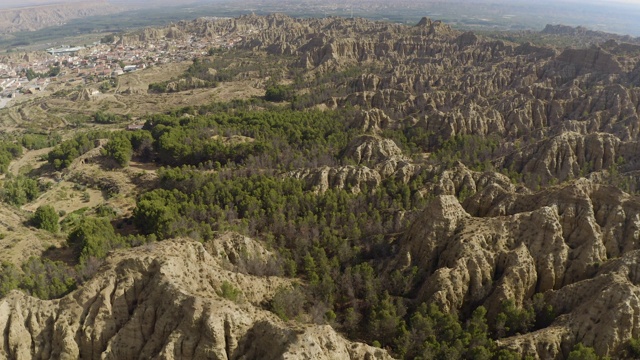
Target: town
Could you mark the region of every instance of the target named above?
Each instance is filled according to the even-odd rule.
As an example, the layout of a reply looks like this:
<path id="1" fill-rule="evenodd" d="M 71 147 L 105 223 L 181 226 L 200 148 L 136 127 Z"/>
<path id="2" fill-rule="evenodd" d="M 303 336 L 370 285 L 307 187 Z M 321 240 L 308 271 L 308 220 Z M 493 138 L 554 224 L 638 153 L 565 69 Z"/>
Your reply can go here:
<path id="1" fill-rule="evenodd" d="M 212 38 L 200 38 L 190 35 L 184 37 L 168 38 L 164 37 L 155 40 L 127 43 L 127 35 L 120 36 L 108 35 L 101 40 L 85 46 L 64 46 L 48 49 L 44 52 L 38 52 L 38 57 L 26 55 L 17 60 L 11 60 L 0 63 L 0 108 L 7 106 L 13 99 L 42 92 L 53 82 L 78 86 L 85 86 L 120 76 L 126 73 L 141 70 L 151 66 L 175 62 L 182 62 L 207 55 L 211 49 L 234 47 L 246 34 L 236 32 Z M 221 20 L 224 18 L 207 18 L 211 21 Z"/>

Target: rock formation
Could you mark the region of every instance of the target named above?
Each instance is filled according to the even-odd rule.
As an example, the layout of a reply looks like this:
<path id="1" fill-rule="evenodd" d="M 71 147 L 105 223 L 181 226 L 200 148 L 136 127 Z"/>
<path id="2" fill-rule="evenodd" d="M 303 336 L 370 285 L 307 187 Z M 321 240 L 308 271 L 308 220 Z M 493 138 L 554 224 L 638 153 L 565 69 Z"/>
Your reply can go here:
<path id="1" fill-rule="evenodd" d="M 365 166 L 342 166 L 333 168 L 326 166 L 320 168 L 295 170 L 287 174 L 287 176 L 303 180 L 307 183 L 308 187 L 317 192 L 321 193 L 331 188 L 346 189 L 358 194 L 364 188 L 373 189 L 379 185 L 381 181 L 381 177 L 378 172 Z"/>
<path id="2" fill-rule="evenodd" d="M 294 19 L 278 14 L 264 17 L 250 15 L 228 20 L 181 22 L 157 32 L 156 36 L 166 36 L 170 32 L 210 38 L 242 31 L 245 36 L 239 47 L 256 51 L 264 51 L 275 56 L 283 55 L 297 57 L 293 65 L 304 68 L 315 74 L 340 71 L 355 66 L 362 67 L 362 74 L 348 80 L 328 84 L 340 96 L 316 99 L 331 107 L 348 104 L 362 108 L 351 125 L 377 135 L 383 131 L 415 127 L 437 139 L 446 139 L 456 136 L 499 136 L 507 143 L 524 138 L 527 145 L 542 141 L 555 141 L 557 145 L 539 144 L 541 149 L 536 151 L 536 145 L 497 161 L 497 165 L 532 171 L 530 177 L 545 182 L 552 176 L 560 175 L 559 180 L 601 170 L 599 166 L 589 167 L 589 157 L 600 151 L 594 141 L 594 132 L 614 135 L 605 142 L 613 142 L 624 151 L 608 161 L 616 162 L 621 156 L 629 172 L 635 170 L 631 153 L 624 149 L 633 149 L 640 130 L 638 113 L 640 94 L 637 90 L 640 83 L 640 64 L 633 55 L 638 46 L 613 40 L 589 48 L 563 49 L 525 44 L 520 45 L 455 31 L 442 23 L 425 18 L 416 26 L 412 27 L 358 19 Z M 584 143 L 594 154 L 557 155 L 574 144 L 560 145 L 567 140 L 573 144 Z M 533 165 L 541 151 L 547 152 L 544 157 L 566 158 L 564 164 Z M 147 31 L 139 36 L 153 36 Z M 562 165 L 564 169 L 547 168 Z M 439 142 L 433 141 L 434 151 Z"/>
<path id="3" fill-rule="evenodd" d="M 434 301 L 446 309 L 467 313 L 480 303 L 487 308 L 490 316 L 499 312 L 502 301 L 512 298 L 520 307 L 536 293 L 544 293 L 544 301 L 555 309 L 557 316 L 550 326 L 537 331 L 501 340 L 501 344 L 541 359 L 566 357 L 577 342 L 594 347 L 600 355 L 617 354 L 638 329 L 639 324 L 634 314 L 640 310 L 638 281 L 634 270 L 640 260 L 638 248 L 640 205 L 636 199 L 611 186 L 598 185 L 584 179 L 535 193 L 515 191 L 506 184 L 490 183 L 460 204 L 454 196 L 446 195 L 436 197 L 417 218 L 401 242 L 396 264 L 404 263 L 408 259 L 424 273 L 418 285 L 418 300 Z"/>
<path id="4" fill-rule="evenodd" d="M 0 343 L 0 357 L 16 359 L 36 358 L 83 359 L 209 358 L 216 359 L 272 358 L 357 359 L 390 359 L 386 351 L 347 341 L 328 326 L 285 323 L 271 313 L 262 309 L 259 305 L 269 299 L 279 287 L 292 285 L 290 280 L 273 277 L 257 277 L 223 270 L 220 256 L 212 257 L 200 243 L 188 240 L 172 240 L 112 254 L 93 279 L 62 299 L 49 301 L 38 300 L 16 291 L 0 301 L 0 326 L 3 330 L 3 339 Z M 226 280 L 241 291 L 241 299 L 234 301 L 221 297 L 220 288 Z M 226 248 L 228 241 L 224 240 L 208 245 L 218 253 L 240 251 Z"/>
<path id="5" fill-rule="evenodd" d="M 406 231 L 392 236 L 394 240 L 380 267 L 392 271 L 416 266 L 417 276 L 411 279 L 411 303 L 435 302 L 445 310 L 467 316 L 480 305 L 487 307 L 489 319 L 496 317 L 504 300 L 512 299 L 521 309 L 538 293 L 556 313 L 549 326 L 499 340 L 500 345 L 540 359 L 564 359 L 578 342 L 593 347 L 599 355 L 619 356 L 626 343 L 640 334 L 640 278 L 636 270 L 640 261 L 640 200 L 633 193 L 640 188 L 640 46 L 619 38 L 581 48 L 562 48 L 507 41 L 455 30 L 441 22 L 423 18 L 415 27 L 358 19 L 294 19 L 278 14 L 265 17 L 250 15 L 228 20 L 181 22 L 159 30 L 146 30 L 125 36 L 121 41 L 132 42 L 164 37 L 206 39 L 242 33 L 238 48 L 280 57 L 302 75 L 300 83 L 321 81 L 325 92 L 302 87 L 294 90 L 309 97 L 311 106 L 354 109 L 344 131 L 360 130 L 332 155 L 332 166 L 295 169 L 280 175 L 303 180 L 310 190 L 322 193 L 335 187 L 357 193 L 374 189 L 392 178 L 412 186 L 412 195 L 427 205 L 395 216 L 411 221 Z M 280 286 L 291 286 L 291 281 L 276 277 L 261 278 L 251 275 L 268 270 L 271 253 L 247 238 L 230 235 L 204 247 L 184 240 L 156 244 L 113 255 L 97 277 L 63 299 L 47 302 L 35 300 L 16 292 L 0 302 L 0 323 L 6 331 L 0 349 L 8 357 L 113 358 L 180 357 L 249 358 L 259 356 L 290 358 L 387 358 L 386 352 L 346 341 L 328 327 L 287 324 L 260 308 Z M 234 302 L 217 295 L 224 280 L 241 289 L 244 301 Z M 586 30 L 549 26 L 542 35 L 587 36 Z M 182 79 L 169 86 L 178 90 Z"/>

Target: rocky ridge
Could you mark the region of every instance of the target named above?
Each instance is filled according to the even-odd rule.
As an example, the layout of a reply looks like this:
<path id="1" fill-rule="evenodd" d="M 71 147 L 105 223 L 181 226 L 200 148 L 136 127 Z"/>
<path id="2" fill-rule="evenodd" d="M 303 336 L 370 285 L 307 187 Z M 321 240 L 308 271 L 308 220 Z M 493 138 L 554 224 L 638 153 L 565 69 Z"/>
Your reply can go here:
<path id="1" fill-rule="evenodd" d="M 235 359 L 265 357 L 269 358 L 360 359 L 390 359 L 385 351 L 345 340 L 328 326 L 285 323 L 271 313 L 261 308 L 261 303 L 268 301 L 280 286 L 291 286 L 291 280 L 274 277 L 257 277 L 222 269 L 223 262 L 242 249 L 230 245 L 238 242 L 223 236 L 220 240 L 208 245 L 217 254 L 213 257 L 201 244 L 190 240 L 172 240 L 112 254 L 94 278 L 70 294 L 58 300 L 46 301 L 34 299 L 16 290 L 0 301 L 0 326 L 3 330 L 3 340 L 0 344 L 0 353 L 3 357 L 21 359 L 27 358 L 90 359 L 196 358 Z M 240 300 L 232 301 L 221 296 L 220 288 L 225 281 L 238 288 L 242 295 Z M 240 241 L 251 249 L 257 247 L 248 239 Z"/>
<path id="2" fill-rule="evenodd" d="M 493 181 L 473 189 L 474 182 L 469 178 L 474 194 L 461 203 L 452 195 L 437 196 L 416 219 L 400 243 L 397 258 L 390 264 L 394 269 L 415 266 L 423 273 L 417 284 L 417 301 L 432 301 L 451 311 L 467 313 L 480 304 L 487 308 L 490 317 L 498 313 L 502 302 L 511 298 L 520 307 L 536 293 L 544 294 L 544 299 L 555 311 L 555 319 L 550 325 L 533 332 L 499 340 L 500 344 L 540 359 L 565 358 L 578 341 L 594 348 L 601 355 L 619 354 L 638 328 L 638 282 L 634 274 L 639 259 L 638 244 L 640 205 L 638 199 L 610 186 L 597 185 L 586 178 L 536 192 L 513 189 L 508 182 L 499 185 Z M 472 175 L 468 169 L 458 168 L 454 173 Z"/>
<path id="3" fill-rule="evenodd" d="M 594 133 L 610 134 L 622 149 L 633 148 L 640 134 L 639 107 L 640 63 L 636 55 L 640 50 L 637 45 L 612 39 L 589 48 L 558 48 L 508 42 L 453 30 L 445 24 L 426 18 L 413 27 L 361 19 L 295 19 L 275 13 L 265 17 L 250 15 L 234 19 L 213 21 L 204 19 L 177 23 L 167 28 L 134 34 L 126 41 L 143 41 L 150 36 L 191 36 L 209 38 L 240 32 L 244 34 L 238 47 L 254 51 L 263 51 L 275 56 L 286 55 L 296 58 L 292 66 L 304 69 L 315 76 L 361 67 L 363 74 L 329 84 L 338 96 L 315 99 L 331 108 L 352 105 L 363 111 L 354 119 L 353 126 L 365 129 L 372 134 L 412 127 L 431 135 L 433 139 L 447 139 L 457 136 L 499 136 L 507 145 L 517 141 L 530 145 L 527 152 L 511 148 L 508 158 L 495 160 L 498 166 L 515 166 L 518 171 L 528 163 L 541 161 L 549 166 L 537 166 L 531 177 L 544 181 L 553 175 L 563 180 L 569 175 L 576 177 L 582 169 L 591 168 L 588 157 L 576 153 L 566 156 L 572 170 L 553 168 L 553 157 L 563 157 L 556 152 L 567 146 L 538 144 L 548 152 L 532 151 L 537 143 L 555 136 L 557 142 L 578 142 L 587 146 L 586 153 L 605 153 L 605 141 L 592 141 Z M 633 156 L 625 150 L 613 159 L 622 157 L 626 171 L 638 170 Z M 587 172 L 600 171 L 598 165 Z M 433 141 L 433 151 L 440 144 Z"/>

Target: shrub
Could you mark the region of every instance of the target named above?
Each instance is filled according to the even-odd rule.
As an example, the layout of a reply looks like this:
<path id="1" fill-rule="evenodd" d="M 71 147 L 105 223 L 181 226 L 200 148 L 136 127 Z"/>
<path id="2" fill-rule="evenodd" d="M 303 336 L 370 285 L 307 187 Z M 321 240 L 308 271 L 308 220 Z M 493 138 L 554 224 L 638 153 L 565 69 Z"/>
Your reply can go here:
<path id="1" fill-rule="evenodd" d="M 32 133 L 30 134 L 25 134 L 20 140 L 21 145 L 30 150 L 36 150 L 45 148 L 57 145 L 61 140 L 60 134 L 54 134 L 48 135 Z"/>
<path id="2" fill-rule="evenodd" d="M 225 280 L 221 286 L 221 289 L 217 292 L 219 296 L 230 300 L 236 302 L 240 299 L 242 293 L 239 289 L 235 288 L 232 284 Z"/>
<path id="3" fill-rule="evenodd" d="M 108 252 L 113 249 L 126 246 L 125 242 L 121 237 L 116 235 L 111 223 L 107 219 L 101 218 L 85 218 L 80 221 L 78 225 L 69 235 L 67 241 L 69 245 L 80 259 L 81 262 L 90 257 L 94 257 L 98 259 L 105 258 Z"/>
<path id="4" fill-rule="evenodd" d="M 640 358 L 640 339 L 636 339 L 632 338 L 633 339 L 630 339 L 627 345 L 627 350 L 628 354 L 626 355 L 630 358 L 632 358 L 636 359 Z"/>
<path id="5" fill-rule="evenodd" d="M 499 337 L 513 335 L 517 333 L 525 333 L 533 327 L 535 320 L 535 314 L 533 308 L 529 307 L 525 309 L 519 309 L 517 308 L 513 299 L 506 299 L 501 304 L 501 310 L 496 319 L 496 330 Z"/>
<path id="6" fill-rule="evenodd" d="M 106 113 L 101 111 L 97 111 L 93 116 L 93 120 L 95 123 L 102 124 L 114 124 L 123 121 L 123 117 L 110 113 Z"/>
<path id="7" fill-rule="evenodd" d="M 75 289 L 75 282 L 72 270 L 67 267 L 64 263 L 51 261 L 51 260 L 32 257 L 26 263 L 22 265 L 23 274 L 19 287 L 27 292 L 31 295 L 43 299 L 51 299 L 60 297 Z"/>
<path id="8" fill-rule="evenodd" d="M 0 173 L 6 173 L 8 169 L 9 163 L 14 159 L 22 155 L 22 148 L 20 145 L 10 142 L 4 141 L 0 141 Z"/>
<path id="9" fill-rule="evenodd" d="M 303 311 L 306 295 L 297 287 L 290 288 L 280 287 L 272 299 L 270 305 L 270 309 L 283 320 L 287 321 L 296 317 Z"/>
<path id="10" fill-rule="evenodd" d="M 9 263 L 2 263 L 0 266 L 0 298 L 5 296 L 12 290 L 18 288 L 20 281 L 20 275 L 18 271 L 14 265 Z"/>
<path id="11" fill-rule="evenodd" d="M 293 91 L 290 87 L 282 85 L 275 85 L 267 87 L 265 95 L 265 100 L 274 102 L 289 101 L 293 96 Z"/>
<path id="12" fill-rule="evenodd" d="M 37 208 L 32 218 L 31 219 L 31 223 L 36 227 L 50 232 L 55 233 L 59 231 L 59 223 L 58 225 L 59 218 L 58 214 L 52 206 L 48 205 L 44 205 Z"/>
<path id="13" fill-rule="evenodd" d="M 102 154 L 111 158 L 117 162 L 121 167 L 126 167 L 131 159 L 133 153 L 133 149 L 131 143 L 126 136 L 120 135 L 112 137 L 102 150 Z"/>
<path id="14" fill-rule="evenodd" d="M 24 176 L 17 176 L 19 177 L 12 178 L 5 181 L 2 191 L 2 197 L 3 201 L 17 206 L 21 206 L 36 199 L 40 195 L 41 187 L 37 181 Z"/>
<path id="15" fill-rule="evenodd" d="M 593 348 L 585 346 L 579 343 L 574 346 L 567 359 L 568 360 L 598 360 L 599 358 L 595 352 Z"/>
<path id="16" fill-rule="evenodd" d="M 107 135 L 104 133 L 94 132 L 92 133 L 85 133 L 77 135 L 72 139 L 63 142 L 54 148 L 52 151 L 48 153 L 47 158 L 48 162 L 57 170 L 61 170 L 70 166 L 74 159 L 84 154 L 96 146 L 95 140 Z"/>

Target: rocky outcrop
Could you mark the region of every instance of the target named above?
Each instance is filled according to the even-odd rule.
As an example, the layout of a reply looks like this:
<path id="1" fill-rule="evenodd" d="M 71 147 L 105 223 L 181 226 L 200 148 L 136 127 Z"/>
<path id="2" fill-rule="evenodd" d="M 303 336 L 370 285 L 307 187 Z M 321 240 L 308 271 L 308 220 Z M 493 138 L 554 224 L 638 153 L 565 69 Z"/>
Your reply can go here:
<path id="1" fill-rule="evenodd" d="M 573 27 L 559 24 L 555 25 L 547 24 L 545 28 L 539 33 L 544 35 L 559 36 L 572 38 L 576 44 L 598 44 L 609 40 L 629 42 L 637 43 L 640 42 L 640 38 L 635 38 L 628 35 L 622 35 L 591 30 L 582 26 Z"/>
<path id="2" fill-rule="evenodd" d="M 341 158 L 343 162 L 354 165 L 339 166 L 333 167 L 325 166 L 318 168 L 300 169 L 289 172 L 285 175 L 306 181 L 307 187 L 314 191 L 322 193 L 331 188 L 346 189 L 358 194 L 365 189 L 372 190 L 379 186 L 384 178 L 393 177 L 405 183 L 409 181 L 413 176 L 421 171 L 421 166 L 414 163 L 409 158 L 404 156 L 401 149 L 392 140 L 373 135 L 364 135 L 354 138 L 341 153 Z"/>
<path id="3" fill-rule="evenodd" d="M 354 193 L 358 193 L 366 188 L 370 190 L 375 188 L 381 183 L 382 179 L 378 172 L 365 166 L 350 166 L 330 167 L 326 166 L 312 169 L 302 169 L 293 171 L 286 174 L 287 176 L 303 180 L 307 183 L 308 188 L 320 193 L 324 192 L 331 188 L 344 189 L 352 191 Z"/>
<path id="4" fill-rule="evenodd" d="M 635 270 L 640 262 L 640 206 L 636 198 L 610 186 L 604 186 L 582 179 L 561 186 L 548 188 L 535 193 L 514 189 L 506 182 L 490 182 L 479 188 L 462 203 L 450 195 L 437 196 L 425 208 L 401 240 L 397 257 L 391 266 L 396 267 L 416 266 L 423 273 L 416 283 L 418 301 L 434 301 L 446 309 L 469 314 L 477 305 L 485 305 L 490 318 L 498 313 L 503 300 L 512 299 L 521 307 L 537 293 L 544 293 L 544 301 L 553 308 L 557 316 L 550 326 L 530 333 L 501 340 L 500 344 L 541 359 L 565 358 L 577 342 L 594 347 L 600 355 L 617 356 L 640 328 L 635 315 L 640 309 L 640 289 Z M 474 186 L 473 173 L 458 165 L 446 178 L 463 180 L 450 183 Z"/>
<path id="5" fill-rule="evenodd" d="M 207 251 L 224 269 L 248 274 L 257 276 L 276 275 L 280 273 L 277 263 L 278 258 L 276 254 L 266 249 L 257 241 L 253 239 L 237 233 L 230 232 L 221 234 L 211 241 L 206 242 L 204 246 Z"/>
<path id="6" fill-rule="evenodd" d="M 459 161 L 456 164 L 443 170 L 433 169 L 430 172 L 430 180 L 420 194 L 425 198 L 430 196 L 449 195 L 456 196 L 459 198 L 466 198 L 488 187 L 498 188 L 507 193 L 514 193 L 517 191 L 523 191 L 523 189 L 517 189 L 508 177 L 502 174 L 488 171 L 484 172 L 472 171 Z"/>
<path id="7" fill-rule="evenodd" d="M 536 209 L 545 206 L 551 206 L 556 207 L 562 216 L 563 236 L 567 242 L 573 246 L 589 239 L 599 248 L 604 250 L 606 259 L 618 257 L 627 252 L 638 248 L 640 223 L 636 219 L 640 214 L 640 207 L 635 198 L 611 186 L 606 186 L 595 184 L 584 178 L 566 185 L 530 194 L 515 194 L 493 187 L 486 188 L 469 199 L 464 205 L 471 214 L 484 217 L 506 216 Z"/>
<path id="8" fill-rule="evenodd" d="M 204 87 L 206 86 L 206 82 L 202 80 L 195 78 L 189 78 L 187 79 L 181 79 L 167 83 L 166 90 L 168 92 L 178 92 L 184 89 L 191 89 Z"/>
<path id="9" fill-rule="evenodd" d="M 91 100 L 91 93 L 89 89 L 86 88 L 81 90 L 75 91 L 68 95 L 68 96 L 70 100 L 78 102 L 83 101 L 87 101 Z"/>
<path id="10" fill-rule="evenodd" d="M 351 127 L 361 129 L 365 132 L 376 134 L 380 132 L 381 130 L 395 127 L 393 123 L 395 122 L 380 109 L 370 109 L 372 110 L 358 112 L 358 113 L 351 123 Z M 363 82 L 375 82 L 375 77 L 373 81 L 372 79 L 363 77 L 358 81 L 362 81 L 362 88 L 365 88 L 369 86 L 376 86 L 368 84 L 366 86 Z"/>
<path id="11" fill-rule="evenodd" d="M 340 74 L 348 68 L 354 76 L 327 76 L 324 85 L 332 94 L 325 98 L 318 96 L 318 103 L 334 108 L 349 105 L 360 108 L 350 125 L 373 134 L 414 127 L 431 136 L 434 149 L 440 143 L 435 140 L 461 135 L 500 136 L 506 144 L 525 139 L 529 143 L 566 133 L 590 134 L 596 132 L 611 134 L 624 142 L 637 140 L 640 133 L 638 110 L 640 106 L 640 63 L 637 57 L 638 45 L 626 43 L 621 39 L 611 40 L 589 48 L 559 49 L 549 46 L 535 46 L 529 43 L 517 44 L 453 30 L 441 22 L 424 18 L 415 27 L 358 19 L 327 18 L 321 19 L 294 19 L 278 13 L 264 17 L 249 15 L 234 19 L 200 20 L 189 22 L 180 22 L 161 30 L 142 32 L 136 41 L 149 36 L 167 36 L 170 32 L 204 39 L 243 33 L 237 47 L 295 59 L 291 65 L 307 69 L 311 75 Z M 561 30 L 549 26 L 543 36 L 551 36 Z"/>
<path id="12" fill-rule="evenodd" d="M 591 173 L 612 169 L 626 171 L 638 170 L 640 163 L 638 142 L 634 141 L 624 142 L 614 135 L 603 133 L 593 133 L 585 135 L 572 132 L 566 132 L 518 150 L 497 162 L 501 166 L 514 169 L 520 173 L 526 174 L 525 182 L 531 187 L 535 187 L 548 184 L 552 181 L 563 181 L 585 176 Z"/>
<path id="13" fill-rule="evenodd" d="M 420 288 L 418 298 L 423 301 L 434 301 L 450 311 L 469 311 L 471 306 L 485 305 L 491 314 L 497 314 L 501 301 L 512 298 L 519 304 L 536 293 L 558 288 L 581 279 L 593 265 L 594 259 L 601 260 L 603 254 L 592 252 L 592 248 L 588 243 L 577 250 L 570 248 L 563 240 L 559 214 L 555 208 L 547 207 L 506 217 L 494 218 L 473 218 L 464 210 L 454 196 L 439 196 L 431 203 L 409 231 L 401 247 L 401 254 L 409 253 L 412 264 L 425 271 L 423 284 Z M 580 262 L 568 262 L 579 253 L 588 261 Z"/>
<path id="14" fill-rule="evenodd" d="M 558 61 L 570 64 L 574 69 L 577 75 L 578 74 L 586 73 L 595 71 L 601 73 L 620 73 L 621 69 L 620 65 L 610 53 L 598 48 L 593 49 L 567 49 L 558 57 Z"/>
<path id="15" fill-rule="evenodd" d="M 385 351 L 361 344 L 348 342 L 328 326 L 285 323 L 274 315 L 260 308 L 258 304 L 268 300 L 278 288 L 290 284 L 289 279 L 256 277 L 223 270 L 217 260 L 208 253 L 200 243 L 187 240 L 170 240 L 112 254 L 94 278 L 79 289 L 59 300 L 45 301 L 35 299 L 16 291 L 0 301 L 0 326 L 3 330 L 3 339 L 0 343 L 0 356 L 7 358 L 110 359 L 185 358 L 238 359 L 251 358 L 390 359 Z M 242 292 L 241 300 L 234 301 L 219 296 L 221 287 L 226 280 Z"/>
<path id="16" fill-rule="evenodd" d="M 412 203 L 422 207 L 391 215 L 411 222 L 406 232 L 387 234 L 391 259 L 380 260 L 391 271 L 413 267 L 418 270 L 402 300 L 413 303 L 434 302 L 449 311 L 467 315 L 480 305 L 487 307 L 489 318 L 494 320 L 506 298 L 522 308 L 539 292 L 558 315 L 547 328 L 501 340 L 499 344 L 542 359 L 566 357 L 577 342 L 594 347 L 600 355 L 618 356 L 626 341 L 640 333 L 637 268 L 640 257 L 640 200 L 607 183 L 640 184 L 640 89 L 639 46 L 611 41 L 584 49 L 518 44 L 454 30 L 442 23 L 424 17 L 415 27 L 358 19 L 293 19 L 282 15 L 248 16 L 227 20 L 180 22 L 162 30 L 140 32 L 123 41 L 140 41 L 159 37 L 204 39 L 243 33 L 236 47 L 273 55 L 302 71 L 301 81 L 322 81 L 323 91 L 299 89 L 312 105 L 324 108 L 351 107 L 353 116 L 344 127 L 368 134 L 353 138 L 334 160 L 342 165 L 294 170 L 281 175 L 303 180 L 311 191 L 324 192 L 335 187 L 357 193 L 373 189 L 391 177 L 409 184 Z M 274 255 L 246 237 L 225 234 L 204 249 L 189 242 L 154 244 L 161 251 L 138 249 L 129 257 L 115 256 L 96 279 L 62 300 L 42 303 L 15 292 L 0 304 L 0 324 L 6 328 L 5 354 L 45 357 L 205 357 L 256 357 L 260 348 L 269 357 L 336 357 L 387 356 L 378 350 L 349 343 L 325 327 L 286 324 L 255 306 L 269 300 L 275 288 L 292 284 L 278 277 L 258 278 L 252 275 L 271 275 Z M 244 300 L 236 303 L 216 295 L 225 280 L 242 290 Z M 583 30 L 548 29 L 543 36 L 583 36 Z M 386 133 L 418 149 L 408 157 Z M 24 337 L 34 339 L 27 347 L 16 340 Z"/>
<path id="17" fill-rule="evenodd" d="M 397 146 L 393 140 L 372 136 L 365 136 L 367 135 L 358 137 L 351 142 L 343 152 L 343 158 L 351 160 L 358 164 L 375 164 L 394 159 L 407 160 L 403 155 L 401 149 Z"/>
<path id="18" fill-rule="evenodd" d="M 574 345 L 578 341 L 595 348 L 600 356 L 616 354 L 634 337 L 640 327 L 637 313 L 640 307 L 640 283 L 637 269 L 640 262 L 640 251 L 632 251 L 622 257 L 604 264 L 594 277 L 545 294 L 545 301 L 549 304 L 560 314 L 551 326 L 532 333 L 517 336 L 499 341 L 499 345 L 505 346 L 523 354 L 531 355 L 538 359 L 566 358 Z"/>

